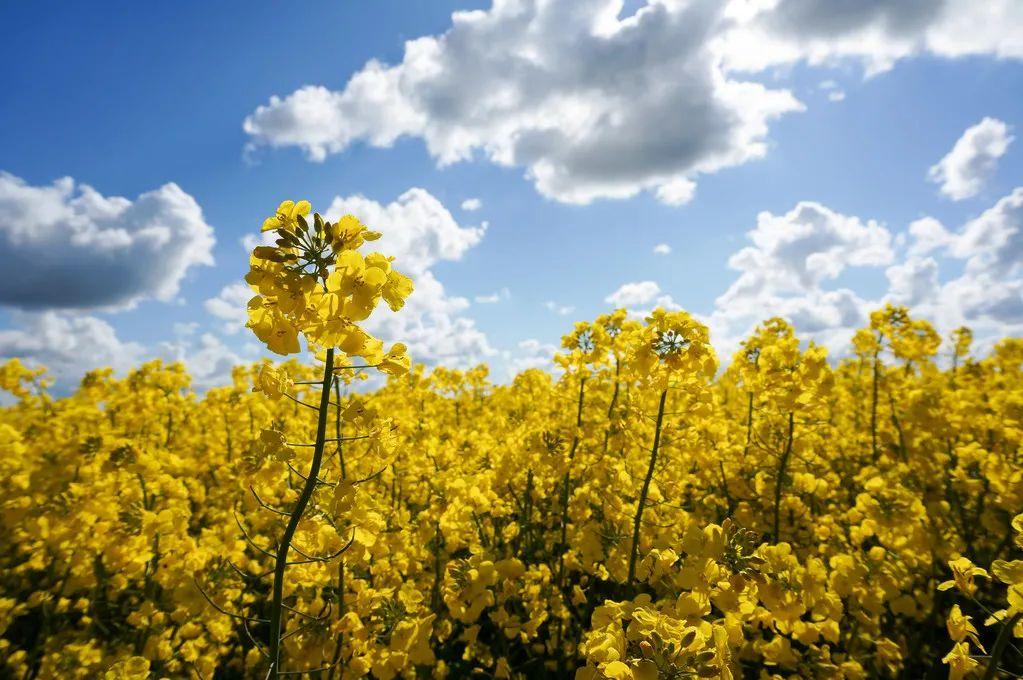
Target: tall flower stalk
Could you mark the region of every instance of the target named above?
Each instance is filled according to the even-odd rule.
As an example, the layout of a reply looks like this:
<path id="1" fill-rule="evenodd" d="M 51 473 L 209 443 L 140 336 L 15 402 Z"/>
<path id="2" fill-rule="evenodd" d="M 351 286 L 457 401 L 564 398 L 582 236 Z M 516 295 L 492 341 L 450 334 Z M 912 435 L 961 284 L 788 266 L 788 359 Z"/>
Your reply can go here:
<path id="1" fill-rule="evenodd" d="M 272 352 L 284 355 L 301 352 L 299 337 L 304 336 L 309 350 L 323 363 L 322 378 L 294 383 L 289 374 L 265 364 L 258 374 L 254 391 L 264 392 L 270 399 L 289 398 L 297 409 L 301 406 L 317 411 L 314 443 L 291 443 L 281 429 L 263 429 L 251 468 L 277 464 L 303 481 L 291 506 L 274 507 L 250 487 L 260 506 L 282 518 L 286 523 L 272 551 L 257 544 L 239 521 L 238 525 L 253 550 L 273 560 L 273 579 L 267 619 L 235 615 L 267 662 L 267 679 L 287 674 L 332 671 L 341 663 L 340 640 L 328 665 L 317 669 L 285 670 L 284 640 L 329 619 L 331 612 L 305 613 L 286 603 L 287 567 L 297 564 L 325 564 L 341 559 L 337 574 L 343 573 L 343 556 L 355 539 L 355 528 L 347 514 L 353 503 L 355 483 L 347 479 L 341 448 L 344 441 L 368 441 L 371 451 L 386 452 L 396 426 L 388 420 L 370 422 L 363 408 L 351 405 L 351 419 L 366 432 L 342 437 L 342 413 L 338 375 L 373 368 L 393 376 L 408 372 L 409 362 L 404 345 L 397 343 L 385 354 L 383 343 L 359 326 L 383 300 L 394 311 L 399 310 L 412 290 L 412 281 L 391 267 L 392 258 L 379 253 L 361 254 L 360 249 L 366 242 L 378 239 L 381 233 L 368 230 L 355 216 L 347 215 L 334 224 L 315 214 L 309 221 L 310 203 L 286 201 L 263 223 L 263 231 L 275 233 L 275 243 L 254 248 L 246 280 L 257 294 L 248 302 L 249 327 Z M 316 510 L 347 541 L 330 555 L 308 554 L 294 542 L 320 487 L 333 488 L 331 507 Z M 336 441 L 341 470 L 338 479 L 328 480 L 322 472 L 326 442 Z M 319 385 L 319 404 L 309 404 L 290 392 L 294 384 Z M 296 448 L 312 448 L 308 468 L 301 472 L 295 466 Z M 248 624 L 267 624 L 265 646 L 254 639 Z M 302 623 L 289 632 L 286 617 L 289 610 L 302 617 Z M 327 440 L 327 426 L 332 405 L 335 410 L 335 438 Z M 339 588 L 336 598 L 339 610 L 344 597 Z M 293 552 L 300 558 L 288 561 Z M 338 398 L 331 403 L 332 391 Z"/>

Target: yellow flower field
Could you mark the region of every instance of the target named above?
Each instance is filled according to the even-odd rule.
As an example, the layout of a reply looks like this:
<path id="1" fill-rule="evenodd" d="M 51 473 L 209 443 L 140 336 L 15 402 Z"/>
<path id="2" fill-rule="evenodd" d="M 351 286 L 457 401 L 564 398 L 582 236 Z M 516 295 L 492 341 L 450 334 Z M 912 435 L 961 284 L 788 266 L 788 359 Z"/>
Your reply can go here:
<path id="1" fill-rule="evenodd" d="M 352 216 L 326 223 L 306 202 L 285 201 L 263 226 L 279 239 L 252 252 L 248 326 L 272 352 L 299 357 L 235 368 L 234 383 L 196 395 L 182 366 L 150 362 L 119 378 L 109 370 L 91 371 L 70 397 L 50 396 L 45 371 L 14 360 L 0 366 L 0 384 L 12 405 L 0 409 L 0 678 L 618 678 L 1008 678 L 1023 671 L 1023 339 L 1005 339 L 988 352 L 975 353 L 966 328 L 945 339 L 900 307 L 879 308 L 855 337 L 852 357 L 829 360 L 826 348 L 802 342 L 783 319 L 766 319 L 733 357 L 716 357 L 706 326 L 685 312 L 657 310 L 641 321 L 620 310 L 574 326 L 564 337 L 556 374 L 529 369 L 505 385 L 491 383 L 485 365 L 465 371 L 411 365 L 403 344 L 386 347 L 360 325 L 370 315 L 401 309 L 414 284 L 386 254 L 368 252 L 377 235 Z M 380 387 L 359 385 L 374 373 Z"/>

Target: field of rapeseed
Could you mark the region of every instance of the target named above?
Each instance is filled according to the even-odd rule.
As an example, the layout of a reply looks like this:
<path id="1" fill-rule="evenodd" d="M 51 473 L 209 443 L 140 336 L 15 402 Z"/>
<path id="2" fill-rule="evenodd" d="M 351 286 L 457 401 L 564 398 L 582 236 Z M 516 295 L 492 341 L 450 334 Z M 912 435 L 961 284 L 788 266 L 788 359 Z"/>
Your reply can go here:
<path id="1" fill-rule="evenodd" d="M 386 347 L 359 325 L 368 317 L 401 308 L 414 286 L 385 254 L 367 252 L 376 235 L 352 216 L 327 224 L 304 203 L 284 202 L 263 227 L 279 238 L 251 255 L 249 327 L 274 353 L 298 354 L 303 336 L 312 351 L 299 360 L 236 367 L 233 384 L 196 395 L 182 366 L 147 363 L 124 377 L 93 370 L 70 397 L 50 397 L 45 372 L 13 360 L 0 367 L 0 385 L 15 401 L 0 411 L 0 678 L 567 677 L 590 679 L 1019 677 L 1023 660 L 1023 339 L 1006 339 L 979 356 L 965 327 L 946 339 L 899 307 L 880 308 L 855 336 L 853 356 L 829 363 L 825 348 L 803 343 L 784 320 L 767 319 L 731 358 L 716 357 L 706 328 L 686 312 L 657 310 L 641 321 L 620 311 L 578 324 L 564 337 L 558 375 L 528 369 L 506 385 L 492 384 L 485 366 L 466 371 L 411 366 L 402 344 Z M 368 373 L 382 373 L 387 384 L 371 391 L 357 386 Z"/>

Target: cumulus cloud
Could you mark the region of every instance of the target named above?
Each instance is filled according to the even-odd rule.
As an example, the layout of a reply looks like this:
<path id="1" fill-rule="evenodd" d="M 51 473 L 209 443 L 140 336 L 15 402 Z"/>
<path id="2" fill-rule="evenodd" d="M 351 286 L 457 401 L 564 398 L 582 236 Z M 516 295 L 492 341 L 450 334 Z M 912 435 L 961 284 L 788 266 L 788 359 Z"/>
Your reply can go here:
<path id="1" fill-rule="evenodd" d="M 832 65 L 843 59 L 854 59 L 862 62 L 868 75 L 886 71 L 901 59 L 923 54 L 952 58 L 973 55 L 986 55 L 1001 58 L 1023 58 L 1023 7 L 1015 0 L 876 0 L 836 3 L 832 0 L 731 0 L 727 12 L 734 22 L 719 38 L 719 47 L 728 68 L 757 71 L 773 66 L 804 61 L 812 65 Z"/>
<path id="2" fill-rule="evenodd" d="M 224 287 L 218 295 L 205 301 L 204 307 L 208 313 L 224 321 L 223 328 L 225 333 L 233 334 L 244 328 L 248 320 L 246 309 L 248 301 L 253 297 L 254 293 L 246 283 L 231 283 Z"/>
<path id="3" fill-rule="evenodd" d="M 157 355 L 166 360 L 180 362 L 185 365 L 192 380 L 192 389 L 203 390 L 218 386 L 231 384 L 232 369 L 236 366 L 254 361 L 258 358 L 260 350 L 253 342 L 245 344 L 240 353 L 229 347 L 218 337 L 211 333 L 203 333 L 197 336 L 192 333 L 183 333 L 173 341 L 160 343 L 156 350 Z"/>
<path id="4" fill-rule="evenodd" d="M 667 255 L 671 253 L 672 249 L 670 245 L 663 243 L 656 245 L 653 249 L 653 253 L 659 255 Z"/>
<path id="5" fill-rule="evenodd" d="M 937 262 L 932 257 L 920 258 L 912 256 L 903 262 L 889 267 L 886 271 L 886 276 L 889 282 L 889 297 L 893 302 L 912 307 L 934 300 L 939 291 L 938 268 Z"/>
<path id="6" fill-rule="evenodd" d="M 478 328 L 473 319 L 460 315 L 470 306 L 467 298 L 448 295 L 443 286 L 429 270 L 415 278 L 415 291 L 401 311 L 397 313 L 384 310 L 374 314 L 367 322 L 367 329 L 387 341 L 402 341 L 408 346 L 410 355 L 417 361 L 432 365 L 439 364 L 451 367 L 468 367 L 479 363 L 496 354 L 485 333 Z"/>
<path id="7" fill-rule="evenodd" d="M 974 273 L 987 272 L 994 276 L 1006 279 L 1023 274 L 1023 187 L 1018 187 L 978 217 L 967 222 L 960 234 L 955 237 L 949 246 L 950 253 L 956 257 L 967 259 L 967 270 Z"/>
<path id="8" fill-rule="evenodd" d="M 920 256 L 945 247 L 951 243 L 952 237 L 941 222 L 931 217 L 925 217 L 911 222 L 908 231 L 911 238 L 910 255 Z"/>
<path id="9" fill-rule="evenodd" d="M 679 206 L 693 199 L 697 178 L 765 155 L 771 121 L 804 107 L 788 90 L 756 82 L 749 74 L 797 63 L 833 66 L 851 59 L 862 63 L 867 76 L 886 70 L 903 58 L 926 54 L 950 58 L 971 55 L 1023 59 L 1023 5 L 1016 0 L 875 0 L 834 4 L 833 0 L 650 0 L 625 17 L 622 0 L 496 0 L 489 9 L 454 12 L 448 31 L 407 41 L 401 61 L 391 66 L 374 60 L 355 73 L 339 91 L 311 84 L 284 96 L 273 96 L 243 121 L 251 146 L 298 147 L 317 162 L 358 142 L 386 148 L 402 137 L 419 138 L 440 165 L 481 158 L 502 166 L 520 167 L 543 195 L 565 202 L 586 203 L 598 198 L 626 198 L 646 190 L 665 203 Z M 845 93 L 833 83 L 827 89 L 830 101 L 841 101 Z"/>
<path id="10" fill-rule="evenodd" d="M 300 147 L 315 162 L 359 142 L 387 148 L 404 135 L 423 139 L 429 152 L 441 165 L 483 157 L 499 165 L 521 167 L 543 195 L 565 202 L 587 203 L 597 198 L 625 198 L 650 189 L 663 202 L 678 205 L 693 198 L 694 177 L 764 156 L 770 120 L 802 107 L 789 91 L 735 78 L 722 70 L 711 41 L 726 20 L 718 0 L 649 3 L 627 18 L 620 20 L 621 0 L 573 1 L 499 0 L 488 10 L 455 12 L 448 32 L 407 41 L 402 61 L 390 67 L 373 60 L 352 76 L 341 91 L 310 85 L 283 97 L 275 96 L 245 119 L 244 128 L 255 145 Z"/>
<path id="11" fill-rule="evenodd" d="M 756 304 L 762 295 L 804 292 L 817 287 L 824 279 L 835 279 L 849 266 L 876 266 L 889 264 L 893 258 L 892 239 L 888 229 L 874 221 L 862 222 L 859 218 L 840 214 L 818 203 L 803 201 L 783 216 L 764 211 L 758 215 L 756 228 L 746 234 L 754 245 L 741 249 L 729 259 L 729 266 L 742 273 L 718 301 L 718 305 Z"/>
<path id="12" fill-rule="evenodd" d="M 523 371 L 533 368 L 541 368 L 547 370 L 553 369 L 553 358 L 559 349 L 554 345 L 546 343 L 536 339 L 527 339 L 518 343 L 515 352 L 508 352 L 506 357 L 509 377 L 513 377 Z"/>
<path id="13" fill-rule="evenodd" d="M 605 302 L 620 307 L 633 307 L 637 305 L 644 305 L 655 299 L 661 292 L 659 285 L 653 281 L 642 281 L 624 284 L 605 298 Z"/>
<path id="14" fill-rule="evenodd" d="M 14 312 L 11 319 L 15 328 L 0 331 L 0 358 L 19 358 L 32 364 L 46 366 L 56 379 L 55 392 L 66 392 L 72 389 L 88 369 L 108 365 L 121 372 L 134 366 L 145 357 L 145 348 L 138 343 L 122 341 L 109 323 L 97 317 L 52 311 L 34 313 Z"/>
<path id="15" fill-rule="evenodd" d="M 470 198 L 463 201 L 460 206 L 463 211 L 474 211 L 479 210 L 482 206 L 482 201 L 477 198 Z"/>
<path id="16" fill-rule="evenodd" d="M 740 274 L 726 291 L 716 299 L 714 311 L 707 320 L 719 349 L 730 354 L 751 330 L 767 316 L 781 316 L 790 320 L 800 332 L 839 351 L 847 346 L 853 331 L 864 323 L 871 304 L 848 288 L 828 290 L 825 285 L 852 267 L 878 267 L 891 264 L 895 256 L 892 235 L 886 227 L 876 222 L 842 214 L 816 202 L 802 201 L 786 214 L 778 215 L 765 211 L 758 214 L 756 227 L 746 234 L 752 244 L 731 255 L 728 264 Z"/>
<path id="17" fill-rule="evenodd" d="M 929 169 L 928 177 L 932 181 L 939 184 L 941 193 L 957 201 L 972 197 L 978 194 L 987 180 L 994 174 L 999 159 L 1004 155 L 1013 139 L 1009 132 L 1009 128 L 1004 122 L 987 116 L 982 121 L 966 130 L 946 156 Z"/>
<path id="18" fill-rule="evenodd" d="M 506 287 L 505 287 L 489 295 L 479 295 L 475 296 L 474 301 L 478 304 L 494 304 L 511 298 L 510 290 Z"/>
<path id="19" fill-rule="evenodd" d="M 550 311 L 560 316 L 567 316 L 576 310 L 574 306 L 560 304 L 552 300 L 548 300 L 543 303 L 543 306 Z"/>
<path id="20" fill-rule="evenodd" d="M 173 182 L 138 196 L 134 201 L 119 197 L 105 197 L 89 186 L 64 177 L 47 186 L 34 186 L 13 175 L 0 172 L 0 259 L 18 266 L 6 266 L 0 274 L 0 304 L 27 310 L 62 309 L 129 306 L 143 299 L 171 300 L 178 293 L 182 279 L 194 266 L 213 265 L 214 231 L 204 220 L 199 204 Z"/>
<path id="21" fill-rule="evenodd" d="M 1023 187 L 1018 187 L 976 218 L 967 222 L 960 231 L 952 235 L 945 252 L 951 257 L 966 260 L 962 275 L 950 281 L 942 288 L 940 305 L 936 305 L 935 313 L 971 325 L 981 323 L 995 328 L 998 335 L 1023 334 Z"/>
<path id="22" fill-rule="evenodd" d="M 484 333 L 476 327 L 474 320 L 462 315 L 470 303 L 466 298 L 449 295 L 430 269 L 436 262 L 460 260 L 466 252 L 480 242 L 485 233 L 486 223 L 476 226 L 460 226 L 441 202 L 424 189 L 412 188 L 390 203 L 382 204 L 362 196 L 336 197 L 325 213 L 326 219 L 335 220 L 345 214 L 351 213 L 376 230 L 383 232 L 383 238 L 372 244 L 374 248 L 395 257 L 395 266 L 414 278 L 415 291 L 398 314 L 383 309 L 371 316 L 366 327 L 387 342 L 402 341 L 409 347 L 410 354 L 416 361 L 451 366 L 470 366 L 496 354 Z"/>
<path id="23" fill-rule="evenodd" d="M 651 310 L 658 307 L 670 310 L 678 310 L 682 307 L 676 303 L 670 295 L 663 293 L 659 285 L 653 281 L 641 281 L 624 284 L 605 298 L 605 302 L 615 306 L 628 309 L 630 314 L 634 318 L 643 318 L 649 315 Z"/>
<path id="24" fill-rule="evenodd" d="M 385 205 L 359 195 L 335 198 L 324 214 L 327 219 L 335 220 L 346 214 L 353 214 L 373 229 L 383 232 L 383 237 L 371 247 L 396 257 L 395 264 L 401 270 L 415 274 L 421 273 L 440 260 L 459 260 L 465 252 L 480 242 L 486 230 L 486 223 L 479 226 L 461 227 L 440 201 L 423 188 L 412 188 L 400 195 L 397 200 Z"/>
<path id="25" fill-rule="evenodd" d="M 200 325 L 194 322 L 174 324 L 174 335 L 172 339 L 149 346 L 121 339 L 113 325 L 103 319 L 82 313 L 47 310 L 43 312 L 14 312 L 11 316 L 12 328 L 0 330 L 0 360 L 16 357 L 29 364 L 45 366 L 55 381 L 52 392 L 61 395 L 73 392 L 86 372 L 99 367 L 111 367 L 121 376 L 145 361 L 155 358 L 184 363 L 192 379 L 192 388 L 199 390 L 230 383 L 232 367 L 255 360 L 260 355 L 256 343 L 245 343 L 239 351 L 231 348 L 213 333 L 196 333 Z"/>
<path id="26" fill-rule="evenodd" d="M 1019 187 L 955 231 L 930 218 L 919 219 L 908 225 L 904 255 L 897 257 L 888 228 L 874 222 L 839 214 L 818 204 L 802 203 L 782 217 L 761 213 L 756 228 L 747 234 L 755 244 L 736 253 L 730 261 L 741 274 L 717 302 L 708 320 L 718 349 L 730 353 L 763 317 L 771 314 L 788 318 L 804 336 L 827 345 L 836 355 L 846 352 L 853 332 L 868 323 L 868 312 L 888 302 L 909 306 L 913 313 L 934 323 L 942 335 L 963 324 L 971 326 L 982 349 L 1001 337 L 1023 335 L 1023 187 Z M 878 297 L 867 299 L 847 288 L 829 289 L 826 285 L 848 267 L 884 267 L 889 289 Z M 814 218 L 806 221 L 806 205 Z"/>

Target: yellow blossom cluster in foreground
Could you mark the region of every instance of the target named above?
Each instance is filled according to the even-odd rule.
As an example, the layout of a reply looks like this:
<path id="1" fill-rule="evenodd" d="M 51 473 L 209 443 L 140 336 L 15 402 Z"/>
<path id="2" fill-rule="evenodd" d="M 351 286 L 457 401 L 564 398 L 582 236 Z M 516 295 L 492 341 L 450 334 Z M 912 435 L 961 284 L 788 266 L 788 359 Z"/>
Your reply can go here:
<path id="1" fill-rule="evenodd" d="M 182 366 L 151 362 L 119 379 L 108 370 L 91 371 L 68 398 L 51 397 L 44 372 L 12 361 L 0 366 L 0 385 L 15 401 L 0 412 L 0 678 L 266 678 L 269 671 L 319 678 L 561 678 L 592 679 L 1017 677 L 1023 663 L 1023 340 L 1005 339 L 983 357 L 972 354 L 969 330 L 959 329 L 945 345 L 930 326 L 894 306 L 877 311 L 854 339 L 854 356 L 829 364 L 824 348 L 801 342 L 782 319 L 766 320 L 723 367 L 702 324 L 684 312 L 657 311 L 641 322 L 619 311 L 576 326 L 564 339 L 557 377 L 533 368 L 506 385 L 489 383 L 487 369 L 411 368 L 400 344 L 388 351 L 357 326 L 381 299 L 398 309 L 412 288 L 384 256 L 355 252 L 374 235 L 355 221 L 307 224 L 308 206 L 286 202 L 265 228 L 294 234 L 252 257 L 250 327 L 272 350 L 293 354 L 302 333 L 319 359 L 237 367 L 233 384 L 196 395 Z M 374 391 L 353 390 L 363 365 L 388 373 L 386 384 Z M 322 254 L 304 269 L 286 257 L 304 232 L 304 252 Z M 284 567 L 274 574 L 285 524 L 294 523 Z M 273 583 L 282 585 L 275 619 Z"/>

